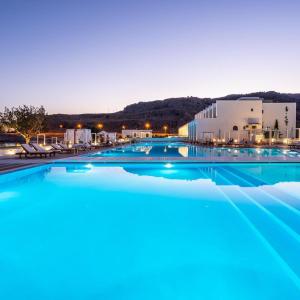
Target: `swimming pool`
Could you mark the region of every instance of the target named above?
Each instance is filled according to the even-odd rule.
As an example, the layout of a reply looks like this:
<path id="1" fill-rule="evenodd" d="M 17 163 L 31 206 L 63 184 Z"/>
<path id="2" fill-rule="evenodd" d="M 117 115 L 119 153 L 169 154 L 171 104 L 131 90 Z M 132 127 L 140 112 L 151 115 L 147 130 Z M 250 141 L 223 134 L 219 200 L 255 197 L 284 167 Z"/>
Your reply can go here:
<path id="1" fill-rule="evenodd" d="M 266 148 L 241 148 L 219 147 L 206 147 L 180 142 L 141 142 L 134 144 L 122 146 L 86 155 L 90 157 L 163 157 L 231 157 L 248 158 L 271 157 L 300 157 L 300 152 L 286 149 L 278 149 L 274 148 L 270 149 Z"/>
<path id="2" fill-rule="evenodd" d="M 159 299 L 281 299 L 300 299 L 300 164 L 151 164 L 60 164 L 47 165 L 1 175 L 0 182 L 0 299 L 24 299 L 37 300 L 46 299 L 86 299 Z"/>

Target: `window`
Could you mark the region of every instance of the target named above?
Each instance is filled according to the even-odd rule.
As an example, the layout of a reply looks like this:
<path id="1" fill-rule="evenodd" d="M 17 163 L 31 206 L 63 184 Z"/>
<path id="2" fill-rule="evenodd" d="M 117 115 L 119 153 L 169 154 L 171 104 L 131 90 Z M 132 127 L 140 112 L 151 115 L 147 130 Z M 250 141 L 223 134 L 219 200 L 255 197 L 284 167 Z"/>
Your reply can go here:
<path id="1" fill-rule="evenodd" d="M 251 112 L 255 111 L 253 110 L 255 109 L 251 108 Z"/>
<path id="2" fill-rule="evenodd" d="M 252 129 L 256 129 L 258 127 L 256 125 L 252 125 Z"/>
<path id="3" fill-rule="evenodd" d="M 238 126 L 234 125 L 233 127 L 233 131 L 238 131 Z"/>
<path id="4" fill-rule="evenodd" d="M 262 115 L 264 112 L 264 110 L 262 110 Z"/>

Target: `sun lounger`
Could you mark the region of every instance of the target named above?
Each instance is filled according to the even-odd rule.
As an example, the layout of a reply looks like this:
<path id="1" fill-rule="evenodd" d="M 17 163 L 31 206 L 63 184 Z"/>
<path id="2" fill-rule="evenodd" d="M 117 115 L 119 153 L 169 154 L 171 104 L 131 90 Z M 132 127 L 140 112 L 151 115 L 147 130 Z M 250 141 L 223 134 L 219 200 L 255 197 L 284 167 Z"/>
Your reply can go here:
<path id="1" fill-rule="evenodd" d="M 57 151 L 57 153 L 70 153 L 74 152 L 74 149 L 70 148 L 63 148 L 58 144 L 51 144 L 51 147 L 55 150 L 53 151 Z"/>
<path id="2" fill-rule="evenodd" d="M 18 152 L 15 154 L 19 156 L 21 159 L 23 155 L 26 158 L 41 157 L 39 158 L 46 157 L 47 153 L 43 152 L 40 152 L 36 150 L 28 144 L 21 144 L 21 146 L 23 150 L 23 152 Z"/>
<path id="3" fill-rule="evenodd" d="M 48 157 L 55 156 L 56 152 L 57 151 L 50 150 L 46 150 L 38 144 L 36 143 L 31 143 L 31 144 L 36 151 L 40 153 L 42 153 L 46 155 L 48 154 L 50 156 Z"/>
<path id="4" fill-rule="evenodd" d="M 60 144 L 56 144 L 64 151 L 67 152 L 69 151 L 74 153 L 78 153 L 78 149 L 74 147 L 74 146 L 70 148 L 66 145 L 62 143 L 58 143 Z"/>
<path id="5" fill-rule="evenodd" d="M 296 141 L 291 144 L 289 146 L 290 149 L 300 149 L 300 141 Z"/>

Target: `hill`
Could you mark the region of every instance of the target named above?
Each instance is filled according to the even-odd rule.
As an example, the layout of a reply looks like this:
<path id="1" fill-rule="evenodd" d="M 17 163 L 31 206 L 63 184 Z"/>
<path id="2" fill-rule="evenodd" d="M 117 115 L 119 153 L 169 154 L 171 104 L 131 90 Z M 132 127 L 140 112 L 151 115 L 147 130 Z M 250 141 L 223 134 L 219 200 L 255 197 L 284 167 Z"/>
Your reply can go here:
<path id="1" fill-rule="evenodd" d="M 162 131 L 162 127 L 166 124 L 169 128 L 169 132 L 176 132 L 180 126 L 192 120 L 195 114 L 217 100 L 223 99 L 234 100 L 244 96 L 264 98 L 266 101 L 271 100 L 278 102 L 300 102 L 300 94 L 283 93 L 279 93 L 272 91 L 267 92 L 260 92 L 245 94 L 233 94 L 218 98 L 209 98 L 187 97 L 173 98 L 162 100 L 135 103 L 127 106 L 122 111 L 108 114 L 98 113 L 70 115 L 68 114 L 55 114 L 47 116 L 48 130 L 58 130 L 60 123 L 65 128 L 73 128 L 80 123 L 85 127 L 95 129 L 97 124 L 102 123 L 105 130 L 112 131 L 121 131 L 123 124 L 128 128 L 139 129 L 144 128 L 145 122 L 149 122 L 153 130 L 158 131 Z M 297 105 L 297 120 L 300 121 L 300 105 Z"/>

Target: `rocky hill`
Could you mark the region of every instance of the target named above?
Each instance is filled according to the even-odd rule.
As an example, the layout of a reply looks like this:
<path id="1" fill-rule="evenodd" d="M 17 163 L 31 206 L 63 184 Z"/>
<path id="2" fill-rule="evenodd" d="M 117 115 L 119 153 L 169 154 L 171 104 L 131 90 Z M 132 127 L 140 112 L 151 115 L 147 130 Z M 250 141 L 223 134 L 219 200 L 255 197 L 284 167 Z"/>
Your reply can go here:
<path id="1" fill-rule="evenodd" d="M 235 100 L 242 96 L 261 97 L 266 101 L 285 102 L 300 102 L 300 94 L 283 93 L 279 93 L 272 91 L 267 92 L 259 92 L 247 94 L 234 94 L 219 98 L 205 98 L 189 97 L 173 98 L 161 100 L 142 102 L 126 106 L 123 111 L 109 114 L 98 113 L 70 115 L 64 114 L 47 115 L 48 130 L 58 130 L 61 123 L 64 128 L 73 128 L 79 123 L 88 128 L 96 128 L 97 124 L 102 123 L 107 131 L 121 131 L 123 124 L 127 128 L 139 129 L 144 128 L 144 124 L 149 121 L 151 128 L 156 131 L 162 131 L 162 126 L 167 125 L 170 132 L 176 132 L 180 126 L 192 120 L 195 114 L 203 109 L 207 106 L 219 99 L 228 99 Z M 297 107 L 297 119 L 300 123 L 300 103 Z"/>

